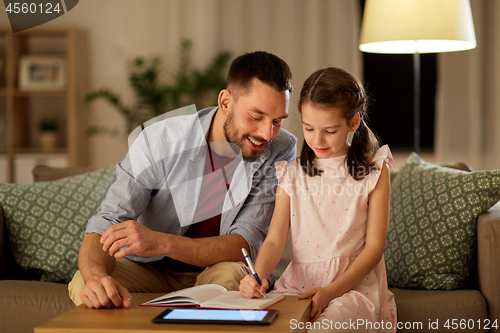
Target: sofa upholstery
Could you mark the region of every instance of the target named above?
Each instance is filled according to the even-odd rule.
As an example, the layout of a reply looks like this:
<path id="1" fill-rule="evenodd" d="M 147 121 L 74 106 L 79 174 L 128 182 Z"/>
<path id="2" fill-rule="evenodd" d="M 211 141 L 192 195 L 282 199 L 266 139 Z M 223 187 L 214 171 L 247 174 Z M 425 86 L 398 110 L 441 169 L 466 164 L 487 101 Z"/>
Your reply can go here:
<path id="1" fill-rule="evenodd" d="M 495 319 L 500 321 L 500 202 L 478 218 L 477 227 L 477 255 L 476 282 L 467 289 L 444 291 L 414 290 L 391 288 L 395 296 L 398 309 L 398 322 L 408 328 L 398 330 L 398 332 L 425 331 L 429 330 L 429 323 L 434 323 L 438 320 L 439 330 L 432 331 L 448 331 L 443 327 L 447 320 L 457 319 L 458 324 L 462 320 L 474 320 L 474 328 L 467 332 L 486 332 L 483 328 L 488 317 L 492 324 Z M 67 285 L 54 283 L 35 281 L 36 277 L 26 275 L 14 262 L 6 232 L 2 208 L 0 206 L 0 332 L 32 332 L 34 328 L 74 307 L 68 296 Z M 88 169 L 62 169 L 38 167 L 33 172 L 35 181 L 48 181 L 88 171 Z M 391 171 L 391 180 L 396 175 L 396 171 Z M 500 332 L 500 329 L 492 329 L 491 332 Z M 289 260 L 285 254 L 282 262 Z M 415 326 L 421 322 L 421 327 Z"/>
<path id="2" fill-rule="evenodd" d="M 33 332 L 34 328 L 63 313 L 73 308 L 74 304 L 69 297 L 66 284 L 42 282 L 36 280 L 38 276 L 32 276 L 21 270 L 15 262 L 10 246 L 6 229 L 2 207 L 0 205 L 0 332 L 11 333 Z M 90 171 L 90 168 L 59 168 L 37 167 L 33 170 L 34 181 L 49 181 Z"/>

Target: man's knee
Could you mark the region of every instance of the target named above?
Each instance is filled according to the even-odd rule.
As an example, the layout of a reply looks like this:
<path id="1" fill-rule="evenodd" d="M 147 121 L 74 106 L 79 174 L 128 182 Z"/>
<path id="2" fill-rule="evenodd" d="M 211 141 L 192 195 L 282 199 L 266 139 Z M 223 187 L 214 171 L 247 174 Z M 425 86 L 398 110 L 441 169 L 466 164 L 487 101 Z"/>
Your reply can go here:
<path id="1" fill-rule="evenodd" d="M 68 285 L 69 296 L 71 299 L 75 304 L 77 306 L 83 303 L 80 298 L 80 293 L 83 289 L 85 286 L 85 282 L 82 276 L 81 275 L 80 271 L 77 271 Z"/>
<path id="2" fill-rule="evenodd" d="M 250 273 L 246 265 L 242 262 L 233 262 L 225 261 L 213 265 L 207 268 L 199 274 L 197 278 L 196 285 L 209 284 L 217 284 L 223 286 L 228 290 L 238 290 L 240 280 Z"/>

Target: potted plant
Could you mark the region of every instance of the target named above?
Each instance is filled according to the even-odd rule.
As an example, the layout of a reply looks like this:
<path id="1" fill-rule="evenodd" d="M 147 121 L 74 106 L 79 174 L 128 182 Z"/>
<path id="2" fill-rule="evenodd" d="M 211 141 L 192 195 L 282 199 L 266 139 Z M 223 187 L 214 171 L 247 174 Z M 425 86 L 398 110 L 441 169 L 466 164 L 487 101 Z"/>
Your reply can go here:
<path id="1" fill-rule="evenodd" d="M 40 141 L 42 150 L 52 150 L 56 148 L 57 144 L 57 137 L 59 126 L 59 122 L 55 119 L 42 119 L 39 123 L 40 137 Z"/>
<path id="2" fill-rule="evenodd" d="M 119 95 L 106 88 L 89 93 L 86 98 L 88 102 L 99 98 L 103 98 L 113 105 L 126 119 L 125 135 L 130 134 L 136 127 L 157 116 L 187 105 L 195 104 L 198 110 L 204 107 L 215 105 L 219 91 L 226 86 L 225 70 L 232 54 L 226 51 L 219 52 L 204 70 L 192 69 L 191 60 L 192 43 L 188 40 L 182 40 L 179 58 L 179 64 L 177 69 L 169 72 L 171 80 L 169 84 L 160 82 L 163 68 L 161 59 L 157 57 L 144 58 L 138 57 L 132 60 L 127 64 L 129 82 L 134 92 L 136 99 L 135 105 L 127 105 L 123 104 Z M 99 126 L 95 126 L 88 129 L 89 134 L 99 133 L 116 135 L 118 131 Z"/>

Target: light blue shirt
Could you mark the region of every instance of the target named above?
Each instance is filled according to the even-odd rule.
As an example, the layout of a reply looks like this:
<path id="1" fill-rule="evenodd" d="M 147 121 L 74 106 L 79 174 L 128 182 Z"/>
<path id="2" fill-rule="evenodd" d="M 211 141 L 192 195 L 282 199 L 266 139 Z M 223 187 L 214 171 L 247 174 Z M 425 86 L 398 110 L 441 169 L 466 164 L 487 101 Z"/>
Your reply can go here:
<path id="1" fill-rule="evenodd" d="M 153 124 L 145 128 L 131 146 L 125 159 L 116 166 L 117 180 L 110 188 L 106 197 L 101 206 L 101 211 L 89 220 L 86 232 L 101 234 L 112 225 L 129 220 L 134 220 L 155 231 L 178 235 L 183 235 L 192 223 L 202 184 L 207 153 L 206 136 L 218 107 L 204 109 L 195 114 L 169 118 Z M 271 143 L 266 145 L 255 162 L 244 162 L 240 154 L 232 163 L 237 163 L 230 187 L 226 194 L 220 224 L 220 235 L 239 234 L 245 239 L 250 248 L 252 258 L 256 258 L 259 249 L 268 231 L 274 208 L 277 181 L 274 163 L 278 161 L 290 162 L 296 158 L 296 137 L 283 129 Z M 148 262 L 162 259 L 164 256 L 146 257 L 133 255 L 126 257 L 136 261 Z M 223 178 L 222 170 L 218 171 Z"/>

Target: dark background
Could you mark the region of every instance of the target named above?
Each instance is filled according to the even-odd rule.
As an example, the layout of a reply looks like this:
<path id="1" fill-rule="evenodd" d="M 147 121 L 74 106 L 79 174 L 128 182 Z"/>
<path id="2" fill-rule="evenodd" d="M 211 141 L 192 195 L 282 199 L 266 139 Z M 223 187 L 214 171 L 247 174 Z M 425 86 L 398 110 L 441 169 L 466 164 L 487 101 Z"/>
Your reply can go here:
<path id="1" fill-rule="evenodd" d="M 414 146 L 413 139 L 413 54 L 379 54 L 362 52 L 364 72 L 363 80 L 371 98 L 370 106 L 368 110 L 369 126 L 379 137 L 382 144 L 388 144 L 393 151 L 412 151 Z M 420 54 L 421 63 L 420 134 L 421 151 L 426 152 L 433 151 L 434 142 L 435 106 L 437 75 L 437 54 Z M 363 9 L 365 0 L 360 0 Z"/>

